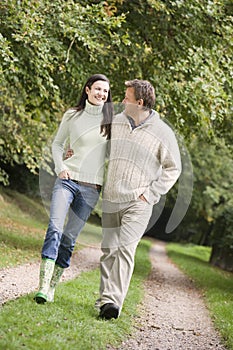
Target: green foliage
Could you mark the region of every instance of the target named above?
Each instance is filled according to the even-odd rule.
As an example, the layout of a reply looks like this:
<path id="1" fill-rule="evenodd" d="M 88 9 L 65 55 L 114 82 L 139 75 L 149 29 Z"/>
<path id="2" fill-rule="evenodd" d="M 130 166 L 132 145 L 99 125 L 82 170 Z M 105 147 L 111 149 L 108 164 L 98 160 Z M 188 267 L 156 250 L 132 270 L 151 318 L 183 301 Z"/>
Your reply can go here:
<path id="1" fill-rule="evenodd" d="M 50 143 L 64 110 L 71 105 L 75 105 L 81 87 L 89 75 L 99 72 L 105 73 L 110 79 L 115 102 L 121 101 L 124 95 L 124 80 L 136 78 L 150 79 L 156 89 L 156 109 L 182 134 L 191 154 L 195 179 L 192 204 L 186 218 L 190 223 L 188 230 L 196 230 L 196 241 L 210 241 L 202 236 L 210 236 L 212 226 L 218 223 L 218 218 L 223 217 L 224 206 L 229 204 L 229 195 L 232 191 L 232 117 L 233 65 L 232 60 L 233 38 L 233 6 L 230 0 L 206 1 L 198 0 L 147 0 L 69 1 L 55 0 L 29 1 L 3 0 L 0 5 L 1 20 L 0 47 L 0 144 L 1 163 L 9 164 L 25 164 L 31 171 L 36 174 L 42 161 L 50 161 Z M 7 174 L 4 164 L 0 164 L 0 183 L 8 184 Z M 186 222 L 179 229 L 187 232 Z"/>
<path id="2" fill-rule="evenodd" d="M 120 53 L 115 59 L 116 64 L 120 66 L 119 74 L 122 80 L 136 77 L 149 79 L 155 85 L 157 98 L 156 109 L 183 135 L 190 152 L 193 165 L 194 179 L 193 195 L 191 205 L 184 221 L 177 230 L 177 239 L 183 238 L 197 242 L 213 243 L 212 230 L 215 225 L 217 230 L 218 224 L 225 206 L 230 200 L 232 189 L 232 110 L 232 70 L 233 27 L 232 4 L 228 0 L 212 1 L 207 2 L 192 0 L 187 2 L 183 1 L 137 0 L 130 1 L 112 1 L 108 2 L 116 6 L 119 14 L 126 13 L 126 20 L 123 24 L 123 28 L 128 31 L 131 45 L 122 49 Z M 218 231 L 214 236 L 220 236 Z M 228 237 L 233 238 L 232 233 Z"/>
<path id="3" fill-rule="evenodd" d="M 182 237 L 189 241 L 196 243 L 207 244 L 211 245 L 218 243 L 229 245 L 233 238 L 232 223 L 233 218 L 232 213 L 232 199 L 233 183 L 232 174 L 233 168 L 232 149 L 226 144 L 224 139 L 215 138 L 213 141 L 208 143 L 202 139 L 193 138 L 189 146 L 193 165 L 194 177 L 194 181 L 192 201 L 189 208 L 188 213 L 176 236 L 180 239 Z"/>
<path id="4" fill-rule="evenodd" d="M 117 32 L 125 16 L 109 16 L 103 2 L 91 5 L 83 5 L 71 0 L 66 2 L 58 0 L 54 2 L 45 0 L 43 1 L 2 1 L 0 7 L 1 12 L 0 57 L 1 86 L 0 95 L 0 148 L 1 160 L 6 163 L 16 164 L 25 164 L 32 172 L 36 173 L 42 159 L 42 149 L 58 125 L 57 120 L 68 105 L 75 104 L 78 96 L 77 90 L 79 90 L 89 74 L 102 70 L 105 64 L 98 66 L 99 58 L 106 58 L 112 45 L 118 46 L 124 42 L 127 44 L 127 35 L 120 36 Z M 7 185 L 7 174 L 1 171 L 0 178 Z"/>
<path id="5" fill-rule="evenodd" d="M 134 0 L 134 1 L 109 1 L 118 8 L 118 13 L 126 13 L 126 20 L 123 24 L 123 28 L 128 31 L 131 45 L 121 49 L 120 54 L 114 60 L 120 68 L 119 73 L 122 80 L 136 77 L 149 79 L 156 86 L 157 104 L 156 109 L 164 115 L 188 138 L 195 133 L 200 134 L 200 128 L 203 134 L 210 135 L 214 132 L 215 122 L 219 126 L 227 120 L 230 120 L 232 95 L 232 30 L 233 26 L 232 5 L 227 0 L 205 2 L 193 0 L 187 1 Z"/>
<path id="6" fill-rule="evenodd" d="M 223 205 L 222 204 L 221 208 L 218 208 L 218 217 L 216 221 L 216 223 L 213 229 L 212 238 L 211 240 L 213 244 L 218 245 L 219 248 L 228 247 L 231 251 L 231 255 L 233 255 L 233 229 L 232 231 L 233 223 L 233 203 L 232 198 L 230 202 Z"/>
<path id="7" fill-rule="evenodd" d="M 201 290 L 206 302 L 214 323 L 225 341 L 228 349 L 233 349 L 233 321 L 232 317 L 233 309 L 233 301 L 232 292 L 233 284 L 232 273 L 222 272 L 220 269 L 212 267 L 208 264 L 210 254 L 210 250 L 208 247 L 204 247 L 192 245 L 169 244 L 167 247 L 169 257 L 193 280 Z"/>

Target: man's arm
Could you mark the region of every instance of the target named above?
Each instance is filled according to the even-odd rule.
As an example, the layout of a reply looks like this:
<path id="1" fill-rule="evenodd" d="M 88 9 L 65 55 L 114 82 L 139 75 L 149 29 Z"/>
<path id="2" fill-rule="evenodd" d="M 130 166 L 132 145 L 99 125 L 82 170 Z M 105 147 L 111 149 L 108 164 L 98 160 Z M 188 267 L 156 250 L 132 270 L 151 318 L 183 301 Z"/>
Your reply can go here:
<path id="1" fill-rule="evenodd" d="M 180 153 L 178 145 L 174 135 L 172 142 L 169 142 L 169 146 L 162 146 L 160 164 L 161 162 L 161 173 L 159 177 L 155 180 L 151 182 L 148 192 L 143 194 L 145 198 L 148 202 L 152 204 L 156 204 L 160 199 L 161 195 L 164 195 L 171 189 L 178 179 L 181 173 L 181 169 L 182 169 Z"/>

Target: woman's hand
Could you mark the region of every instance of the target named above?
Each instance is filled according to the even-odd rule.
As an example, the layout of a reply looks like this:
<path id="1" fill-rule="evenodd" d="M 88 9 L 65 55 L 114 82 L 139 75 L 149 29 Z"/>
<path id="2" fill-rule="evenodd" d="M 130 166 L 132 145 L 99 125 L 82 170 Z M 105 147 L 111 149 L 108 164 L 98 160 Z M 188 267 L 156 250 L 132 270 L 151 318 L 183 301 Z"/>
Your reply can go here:
<path id="1" fill-rule="evenodd" d="M 142 201 L 147 202 L 147 201 L 143 194 L 142 193 L 139 197 Z"/>
<path id="2" fill-rule="evenodd" d="M 73 150 L 74 149 L 68 148 L 65 155 L 65 160 L 73 156 L 74 153 Z"/>
<path id="3" fill-rule="evenodd" d="M 63 171 L 59 173 L 58 177 L 61 179 L 70 179 L 70 176 L 69 171 L 65 170 L 63 170 Z"/>

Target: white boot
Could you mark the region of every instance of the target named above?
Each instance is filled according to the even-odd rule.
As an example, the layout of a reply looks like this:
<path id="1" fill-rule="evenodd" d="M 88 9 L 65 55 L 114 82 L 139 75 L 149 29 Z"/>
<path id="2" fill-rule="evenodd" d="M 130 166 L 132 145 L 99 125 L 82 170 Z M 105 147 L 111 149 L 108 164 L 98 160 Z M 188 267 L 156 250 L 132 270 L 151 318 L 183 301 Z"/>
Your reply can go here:
<path id="1" fill-rule="evenodd" d="M 39 285 L 39 290 L 36 294 L 34 298 L 35 301 L 39 304 L 43 304 L 47 301 L 48 297 L 48 291 L 50 286 L 50 282 L 53 274 L 55 263 L 55 261 L 50 259 L 42 259 L 40 268 Z"/>
<path id="2" fill-rule="evenodd" d="M 55 264 L 55 265 L 52 278 L 51 278 L 47 301 L 49 302 L 53 302 L 54 300 L 55 289 L 60 280 L 61 277 L 64 271 L 64 268 L 60 267 L 59 265 Z"/>

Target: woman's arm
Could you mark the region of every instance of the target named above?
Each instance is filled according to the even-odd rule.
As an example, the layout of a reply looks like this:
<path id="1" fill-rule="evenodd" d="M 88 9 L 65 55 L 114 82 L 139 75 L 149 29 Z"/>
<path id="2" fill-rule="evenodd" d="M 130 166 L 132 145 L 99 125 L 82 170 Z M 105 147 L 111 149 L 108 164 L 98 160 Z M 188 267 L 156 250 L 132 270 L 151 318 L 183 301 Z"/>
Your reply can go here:
<path id="1" fill-rule="evenodd" d="M 64 148 L 67 140 L 69 136 L 69 122 L 68 118 L 69 114 L 70 113 L 66 112 L 63 117 L 62 122 L 60 123 L 58 131 L 52 144 L 52 152 L 53 158 L 55 165 L 55 171 L 58 176 L 63 172 L 68 170 L 63 161 Z"/>

